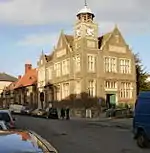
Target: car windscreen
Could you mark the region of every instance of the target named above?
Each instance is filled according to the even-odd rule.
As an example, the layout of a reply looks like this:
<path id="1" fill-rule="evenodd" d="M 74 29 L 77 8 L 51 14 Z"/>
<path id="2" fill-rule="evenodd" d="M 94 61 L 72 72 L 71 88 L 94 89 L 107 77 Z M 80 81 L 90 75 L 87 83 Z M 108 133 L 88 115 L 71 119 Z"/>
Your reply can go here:
<path id="1" fill-rule="evenodd" d="M 5 112 L 0 112 L 0 120 L 2 120 L 6 122 L 10 122 L 11 119 L 10 118 L 9 114 Z"/>

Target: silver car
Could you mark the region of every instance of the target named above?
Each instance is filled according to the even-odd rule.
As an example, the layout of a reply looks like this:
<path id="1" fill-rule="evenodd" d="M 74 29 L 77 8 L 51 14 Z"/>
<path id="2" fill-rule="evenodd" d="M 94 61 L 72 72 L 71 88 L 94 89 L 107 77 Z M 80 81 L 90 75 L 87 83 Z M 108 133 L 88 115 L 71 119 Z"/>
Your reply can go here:
<path id="1" fill-rule="evenodd" d="M 15 128 L 15 118 L 12 116 L 10 111 L 8 110 L 6 110 L 2 109 L 1 111 L 0 109 L 0 121 L 4 121 L 6 123 L 7 127 L 11 129 Z"/>
<path id="2" fill-rule="evenodd" d="M 56 149 L 48 142 L 40 136 L 34 132 L 33 131 L 15 130 L 7 131 L 0 131 L 0 153 L 58 153 Z"/>

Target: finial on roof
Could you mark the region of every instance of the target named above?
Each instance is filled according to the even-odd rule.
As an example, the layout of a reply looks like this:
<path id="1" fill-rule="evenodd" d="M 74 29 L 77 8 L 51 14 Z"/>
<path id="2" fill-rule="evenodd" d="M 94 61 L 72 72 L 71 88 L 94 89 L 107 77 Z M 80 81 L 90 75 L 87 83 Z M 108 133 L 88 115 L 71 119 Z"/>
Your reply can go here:
<path id="1" fill-rule="evenodd" d="M 61 29 L 61 33 L 64 33 L 64 31 L 65 30 Z"/>
<path id="2" fill-rule="evenodd" d="M 44 55 L 44 52 L 42 48 L 42 55 Z"/>
<path id="3" fill-rule="evenodd" d="M 115 29 L 119 28 L 118 27 L 116 23 L 115 25 Z"/>
<path id="4" fill-rule="evenodd" d="M 86 13 L 91 14 L 92 14 L 93 17 L 95 17 L 93 12 L 91 10 L 87 5 L 87 0 L 84 0 L 84 8 L 81 9 L 77 14 L 78 17 L 80 14 L 88 14 Z"/>
<path id="5" fill-rule="evenodd" d="M 87 0 L 85 0 L 84 3 L 85 6 L 87 6 Z"/>
<path id="6" fill-rule="evenodd" d="M 26 64 L 30 64 L 32 63 L 28 60 L 27 59 Z"/>

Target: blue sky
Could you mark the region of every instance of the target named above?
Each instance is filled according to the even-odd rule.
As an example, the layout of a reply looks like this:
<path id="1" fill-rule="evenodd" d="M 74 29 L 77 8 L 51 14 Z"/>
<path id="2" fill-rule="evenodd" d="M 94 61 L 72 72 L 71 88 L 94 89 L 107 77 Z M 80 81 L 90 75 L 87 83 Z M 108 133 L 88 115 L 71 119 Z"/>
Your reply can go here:
<path id="1" fill-rule="evenodd" d="M 73 33 L 73 26 L 76 20 L 76 14 L 84 5 L 84 0 L 62 0 L 64 1 L 56 0 L 0 0 L 0 67 L 0 72 L 5 72 L 16 76 L 24 73 L 24 63 L 30 62 L 33 64 L 34 68 L 43 49 L 45 53 L 50 53 L 54 45 L 56 45 L 58 37 L 62 28 L 67 33 Z M 150 73 L 149 59 L 148 55 L 150 47 L 150 42 L 149 44 L 150 36 L 150 16 L 149 18 L 150 11 L 148 7 L 150 3 L 149 0 L 126 0 L 126 5 L 122 4 L 125 2 L 122 0 L 87 0 L 88 5 L 95 14 L 96 17 L 95 20 L 99 25 L 99 30 L 100 34 L 102 34 L 111 31 L 114 27 L 115 24 L 117 24 L 125 39 L 135 53 L 139 52 L 144 65 Z"/>

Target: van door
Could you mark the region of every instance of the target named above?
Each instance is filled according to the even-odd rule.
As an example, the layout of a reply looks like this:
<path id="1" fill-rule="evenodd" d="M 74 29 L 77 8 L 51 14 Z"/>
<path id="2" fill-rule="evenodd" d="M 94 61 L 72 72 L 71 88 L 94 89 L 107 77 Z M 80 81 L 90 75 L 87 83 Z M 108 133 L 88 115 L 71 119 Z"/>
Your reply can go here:
<path id="1" fill-rule="evenodd" d="M 150 98 L 146 97 L 139 97 L 138 100 L 137 104 L 136 102 L 135 114 L 134 121 L 135 119 L 135 124 L 137 124 L 137 127 L 142 127 L 146 134 L 149 139 L 150 139 Z"/>

